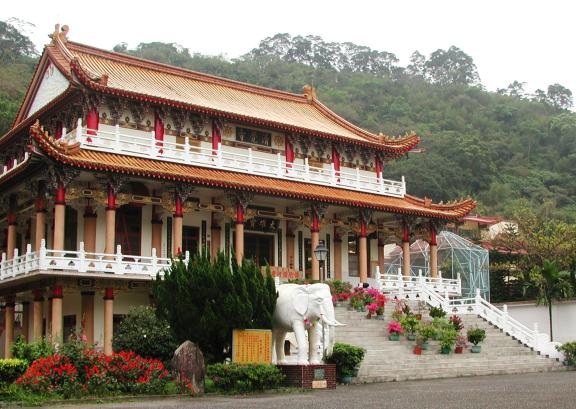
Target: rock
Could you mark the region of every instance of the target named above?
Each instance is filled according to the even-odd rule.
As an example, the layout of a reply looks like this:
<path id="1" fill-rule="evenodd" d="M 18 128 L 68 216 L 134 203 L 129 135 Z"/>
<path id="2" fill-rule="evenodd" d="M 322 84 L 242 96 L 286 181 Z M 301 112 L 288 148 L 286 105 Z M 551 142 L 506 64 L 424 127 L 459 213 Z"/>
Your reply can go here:
<path id="1" fill-rule="evenodd" d="M 174 375 L 177 381 L 189 387 L 193 395 L 204 394 L 205 366 L 203 354 L 198 345 L 190 341 L 186 341 L 177 348 L 171 361 L 171 367 Z"/>

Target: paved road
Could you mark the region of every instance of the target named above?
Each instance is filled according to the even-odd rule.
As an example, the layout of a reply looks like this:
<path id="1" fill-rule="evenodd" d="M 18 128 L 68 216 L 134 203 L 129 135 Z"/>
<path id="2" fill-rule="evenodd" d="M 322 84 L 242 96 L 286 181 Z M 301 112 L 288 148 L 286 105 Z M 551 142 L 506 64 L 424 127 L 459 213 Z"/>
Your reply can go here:
<path id="1" fill-rule="evenodd" d="M 165 408 L 170 409 L 241 409 L 245 408 L 266 409 L 317 409 L 321 408 L 340 409 L 370 409 L 374 408 L 415 409 L 569 409 L 576 409 L 576 372 L 554 372 L 552 373 L 473 377 L 452 379 L 344 386 L 338 387 L 337 391 L 324 391 L 278 394 L 264 394 L 246 397 L 206 397 L 200 398 L 159 400 L 78 406 L 83 409 Z"/>

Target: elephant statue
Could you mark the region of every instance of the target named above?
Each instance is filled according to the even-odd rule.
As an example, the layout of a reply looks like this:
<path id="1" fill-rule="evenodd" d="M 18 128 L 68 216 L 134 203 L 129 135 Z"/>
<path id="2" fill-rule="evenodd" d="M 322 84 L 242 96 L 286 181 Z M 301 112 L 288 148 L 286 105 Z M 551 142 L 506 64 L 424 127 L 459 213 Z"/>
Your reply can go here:
<path id="1" fill-rule="evenodd" d="M 322 352 L 320 348 L 323 324 L 328 327 L 327 353 L 330 354 L 335 341 L 335 334 L 334 327 L 343 325 L 336 320 L 329 286 L 321 283 L 306 285 L 284 284 L 277 287 L 278 295 L 276 306 L 273 316 L 272 342 L 276 353 L 276 362 L 280 364 L 286 363 L 284 352 L 284 343 L 287 332 L 293 331 L 298 345 L 298 364 L 304 365 L 311 364 L 320 364 L 322 359 Z M 308 345 L 306 345 L 306 330 L 308 334 Z"/>

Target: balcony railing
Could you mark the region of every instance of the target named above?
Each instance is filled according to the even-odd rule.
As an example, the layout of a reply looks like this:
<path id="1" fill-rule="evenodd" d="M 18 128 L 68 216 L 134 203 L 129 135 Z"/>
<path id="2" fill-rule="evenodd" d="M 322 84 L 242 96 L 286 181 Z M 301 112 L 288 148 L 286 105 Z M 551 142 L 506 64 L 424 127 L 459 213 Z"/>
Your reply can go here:
<path id="1" fill-rule="evenodd" d="M 119 244 L 114 254 L 84 252 L 84 243 L 80 242 L 79 251 L 57 250 L 47 249 L 43 239 L 38 252 L 32 252 L 30 243 L 25 254 L 19 255 L 15 248 L 13 259 L 8 260 L 3 252 L 0 264 L 0 281 L 24 275 L 38 271 L 51 271 L 85 273 L 109 273 L 117 275 L 136 275 L 145 278 L 153 278 L 171 265 L 171 259 L 158 257 L 154 248 L 151 257 L 122 254 L 121 248 Z M 188 251 L 184 257 L 189 258 Z"/>
<path id="2" fill-rule="evenodd" d="M 15 171 L 18 168 L 28 161 L 29 157 L 29 153 L 25 151 L 23 160 L 19 163 L 17 159 L 13 159 L 13 160 L 10 167 L 6 165 L 4 165 L 2 169 L 2 174 L 1 172 L 0 177 L 6 175 L 7 173 Z"/>
<path id="3" fill-rule="evenodd" d="M 460 296 L 462 292 L 460 273 L 456 279 L 447 278 L 443 278 L 440 272 L 438 277 L 423 276 L 421 269 L 418 276 L 403 276 L 400 268 L 397 274 L 383 274 L 379 275 L 380 279 L 380 290 L 395 293 L 407 293 L 418 290 L 424 284 L 434 292 L 452 296 L 456 295 Z"/>
<path id="4" fill-rule="evenodd" d="M 79 142 L 82 149 L 86 149 L 191 165 L 257 175 L 287 180 L 303 182 L 389 196 L 402 197 L 406 194 L 406 186 L 404 178 L 400 181 L 387 180 L 377 176 L 361 174 L 358 167 L 355 171 L 343 170 L 336 171 L 332 163 L 330 169 L 326 169 L 309 165 L 307 157 L 302 164 L 286 162 L 284 157 L 279 152 L 274 159 L 254 156 L 251 148 L 246 149 L 246 153 L 231 152 L 219 144 L 218 149 L 205 148 L 189 144 L 189 137 L 184 137 L 184 144 L 155 140 L 153 132 L 150 136 L 136 136 L 122 133 L 120 127 L 116 124 L 114 131 L 92 130 L 82 127 L 80 119 L 76 129 L 67 135 L 64 129 L 65 139 L 70 143 Z"/>

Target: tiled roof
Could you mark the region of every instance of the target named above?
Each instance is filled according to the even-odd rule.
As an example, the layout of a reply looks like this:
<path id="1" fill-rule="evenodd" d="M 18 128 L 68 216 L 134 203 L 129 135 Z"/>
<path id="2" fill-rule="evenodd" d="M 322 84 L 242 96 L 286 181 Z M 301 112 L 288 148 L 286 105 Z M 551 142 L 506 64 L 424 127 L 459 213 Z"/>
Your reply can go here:
<path id="1" fill-rule="evenodd" d="M 89 170 L 114 172 L 138 176 L 191 183 L 196 185 L 253 192 L 302 200 L 318 201 L 336 205 L 360 207 L 400 214 L 451 220 L 457 220 L 463 217 L 476 207 L 476 202 L 470 199 L 448 204 L 434 204 L 428 199 L 424 200 L 409 196 L 402 198 L 391 197 L 331 187 L 252 175 L 149 159 L 140 158 L 114 154 L 81 149 L 57 142 L 36 124 L 31 129 L 31 135 L 45 153 L 53 159 L 71 166 Z"/>
<path id="2" fill-rule="evenodd" d="M 84 85 L 100 92 L 159 103 L 187 108 L 223 117 L 292 132 L 296 132 L 364 145 L 380 150 L 390 152 L 392 157 L 400 155 L 414 148 L 421 139 L 413 133 L 399 138 L 373 134 L 352 124 L 339 116 L 318 101 L 312 88 L 299 95 L 243 83 L 99 49 L 69 41 L 64 37 L 60 36 L 46 47 L 43 59 L 46 55 L 71 80 L 79 80 Z M 26 100 L 16 120 L 23 119 L 27 105 Z"/>

